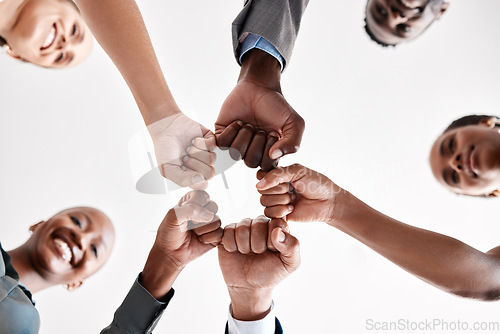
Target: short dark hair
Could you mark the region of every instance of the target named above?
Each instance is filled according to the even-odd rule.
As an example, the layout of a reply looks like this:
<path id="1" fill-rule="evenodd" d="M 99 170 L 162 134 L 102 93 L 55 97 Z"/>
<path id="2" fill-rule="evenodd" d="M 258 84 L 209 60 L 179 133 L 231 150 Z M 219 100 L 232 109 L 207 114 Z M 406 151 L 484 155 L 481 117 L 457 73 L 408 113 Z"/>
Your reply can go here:
<path id="1" fill-rule="evenodd" d="M 364 28 L 367 34 L 368 34 L 372 41 L 376 42 L 379 45 L 383 47 L 390 47 L 388 46 L 394 47 L 397 45 L 395 44 L 389 44 L 382 42 L 376 38 L 369 28 L 366 18 L 365 16 L 364 20 L 364 24 L 365 22 Z"/>
<path id="2" fill-rule="evenodd" d="M 479 124 L 483 121 L 487 119 L 494 118 L 498 118 L 497 116 L 487 115 L 467 115 L 453 121 L 443 132 L 444 133 L 457 128 L 462 127 L 469 125 L 474 125 Z M 494 126 L 500 126 L 498 124 Z"/>

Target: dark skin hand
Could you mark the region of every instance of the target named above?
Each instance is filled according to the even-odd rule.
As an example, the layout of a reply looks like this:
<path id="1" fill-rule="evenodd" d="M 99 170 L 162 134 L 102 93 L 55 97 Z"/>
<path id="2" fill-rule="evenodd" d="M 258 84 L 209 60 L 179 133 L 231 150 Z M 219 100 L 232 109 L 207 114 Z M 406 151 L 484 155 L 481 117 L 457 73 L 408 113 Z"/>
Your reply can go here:
<path id="1" fill-rule="evenodd" d="M 241 70 L 237 85 L 225 100 L 215 124 L 217 145 L 222 148 L 231 148 L 230 153 L 234 160 L 243 159 L 249 168 L 259 166 L 264 170 L 269 170 L 277 165 L 276 160 L 285 155 L 296 152 L 300 145 L 305 126 L 304 120 L 300 116 L 288 103 L 282 95 L 280 83 L 281 69 L 279 62 L 271 55 L 258 49 L 250 50 L 243 58 Z"/>
<path id="2" fill-rule="evenodd" d="M 270 159 L 269 152 L 271 148 L 278 140 L 279 135 L 275 131 L 271 131 L 268 135 L 264 130 L 255 130 L 251 124 L 244 124 L 240 121 L 235 121 L 228 126 L 221 134 L 217 136 L 217 145 L 223 150 L 229 149 L 229 152 L 232 159 L 237 160 L 243 159 L 246 165 L 251 168 L 255 168 L 260 166 L 262 170 L 269 171 L 277 167 L 279 159 Z"/>

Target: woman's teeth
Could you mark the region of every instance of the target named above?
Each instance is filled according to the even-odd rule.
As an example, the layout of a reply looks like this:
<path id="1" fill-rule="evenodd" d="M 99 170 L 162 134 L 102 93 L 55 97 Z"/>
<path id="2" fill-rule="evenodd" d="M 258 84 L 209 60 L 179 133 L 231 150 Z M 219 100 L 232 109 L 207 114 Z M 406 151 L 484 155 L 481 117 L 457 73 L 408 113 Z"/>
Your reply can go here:
<path id="1" fill-rule="evenodd" d="M 56 36 L 56 30 L 55 26 L 53 26 L 50 31 L 45 40 L 42 46 L 42 49 L 45 49 L 51 46 Z"/>
<path id="2" fill-rule="evenodd" d="M 64 262 L 68 263 L 71 261 L 72 257 L 72 253 L 70 248 L 68 244 L 64 241 L 58 238 L 55 238 L 54 241 L 59 248 L 61 249 L 62 253 L 62 257 L 64 261 Z"/>

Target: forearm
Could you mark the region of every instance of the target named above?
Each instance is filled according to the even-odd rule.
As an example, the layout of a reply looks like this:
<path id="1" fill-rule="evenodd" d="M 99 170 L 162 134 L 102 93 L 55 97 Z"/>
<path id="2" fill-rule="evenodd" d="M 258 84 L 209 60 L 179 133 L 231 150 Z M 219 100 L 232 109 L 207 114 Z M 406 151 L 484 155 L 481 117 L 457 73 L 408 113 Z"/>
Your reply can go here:
<path id="1" fill-rule="evenodd" d="M 154 245 L 150 252 L 148 259 L 142 272 L 140 284 L 156 299 L 161 300 L 170 290 L 175 280 L 182 270 L 184 268 L 180 268 L 166 257 L 163 251 L 156 249 Z"/>
<path id="2" fill-rule="evenodd" d="M 488 254 L 479 251 L 456 239 L 440 234 L 405 224 L 391 218 L 371 208 L 351 194 L 346 192 L 343 199 L 342 208 L 342 215 L 329 224 L 348 234 L 412 274 L 437 287 L 448 292 L 466 297 L 488 300 L 500 298 L 500 259 Z"/>
<path id="3" fill-rule="evenodd" d="M 157 59 L 150 39 L 139 9 L 134 0 L 76 0 L 84 18 L 97 40 L 115 64 L 124 78 L 132 92 L 145 121 L 147 125 L 178 112 L 178 108 L 166 82 Z"/>
<path id="4" fill-rule="evenodd" d="M 243 321 L 253 321 L 262 319 L 269 313 L 272 303 L 272 289 L 254 289 L 232 288 L 228 288 L 231 300 L 233 316 L 235 319 Z"/>

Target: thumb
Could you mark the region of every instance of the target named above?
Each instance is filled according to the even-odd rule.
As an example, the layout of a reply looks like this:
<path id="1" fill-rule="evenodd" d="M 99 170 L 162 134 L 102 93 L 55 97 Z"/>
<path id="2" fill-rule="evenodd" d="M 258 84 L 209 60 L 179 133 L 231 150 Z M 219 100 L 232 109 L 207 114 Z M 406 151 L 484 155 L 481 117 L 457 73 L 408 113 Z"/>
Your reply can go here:
<path id="1" fill-rule="evenodd" d="M 282 262 L 289 272 L 295 271 L 299 267 L 300 263 L 300 244 L 297 238 L 296 238 L 289 233 L 285 231 L 280 227 L 276 227 L 272 232 L 271 236 L 271 240 L 273 245 L 280 254 Z"/>
<path id="2" fill-rule="evenodd" d="M 304 121 L 297 113 L 293 120 L 289 123 L 285 124 L 283 131 L 283 137 L 274 144 L 270 149 L 269 154 L 271 159 L 277 159 L 285 155 L 297 152 L 300 146 L 301 141 L 305 126 Z"/>

